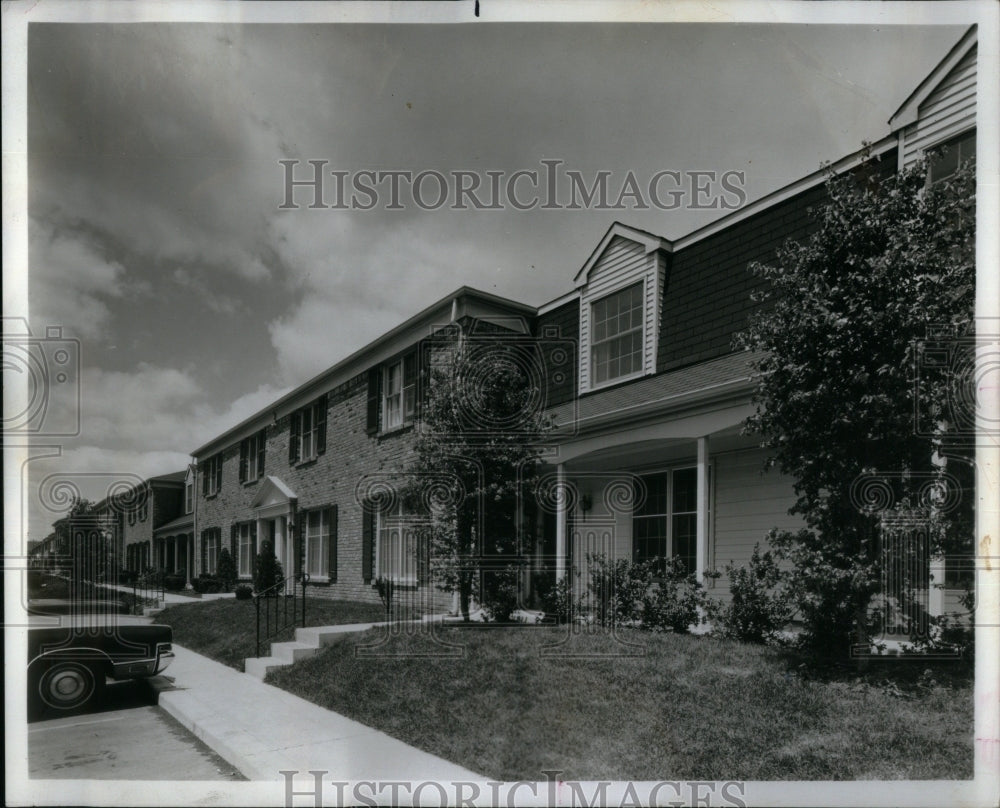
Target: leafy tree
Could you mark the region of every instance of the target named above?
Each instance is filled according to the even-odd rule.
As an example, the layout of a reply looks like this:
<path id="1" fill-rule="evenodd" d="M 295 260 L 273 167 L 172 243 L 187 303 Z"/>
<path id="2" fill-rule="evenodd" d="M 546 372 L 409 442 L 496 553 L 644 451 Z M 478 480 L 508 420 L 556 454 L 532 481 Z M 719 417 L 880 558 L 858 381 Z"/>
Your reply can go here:
<path id="1" fill-rule="evenodd" d="M 69 571 L 74 584 L 78 586 L 84 581 L 97 582 L 105 579 L 114 567 L 114 543 L 108 535 L 110 528 L 101 516 L 95 512 L 96 503 L 75 495 L 65 517 L 55 524 L 58 548 L 70 556 Z"/>
<path id="2" fill-rule="evenodd" d="M 779 249 L 774 264 L 752 263 L 751 272 L 767 282 L 756 300 L 762 304 L 736 345 L 754 351 L 755 413 L 747 420 L 747 431 L 762 435 L 762 445 L 770 450 L 769 462 L 793 477 L 797 499 L 791 512 L 803 515 L 808 529 L 795 533 L 773 533 L 771 541 L 796 569 L 790 587 L 800 595 L 799 604 L 812 640 L 829 652 L 842 652 L 853 634 L 862 643 L 868 640 L 868 609 L 880 577 L 876 516 L 852 496 L 852 485 L 862 474 L 887 473 L 901 478 L 900 501 L 915 504 L 920 475 L 938 473 L 933 455 L 946 453 L 949 440 L 958 427 L 953 417 L 955 391 L 940 383 L 914 383 L 914 373 L 922 361 L 921 345 L 932 329 L 945 330 L 953 347 L 974 331 L 974 172 L 967 164 L 948 181 L 928 186 L 926 160 L 887 177 L 869 154 L 860 169 L 827 178 L 828 203 L 812 212 L 817 227 L 810 237 Z M 931 433 L 915 427 L 915 414 L 933 425 Z"/>
<path id="3" fill-rule="evenodd" d="M 480 599 L 490 614 L 508 614 L 510 597 L 509 566 L 518 563 L 522 552 L 517 539 L 530 536 L 529 502 L 539 454 L 537 444 L 550 428 L 543 415 L 537 384 L 526 364 L 526 347 L 519 336 L 511 332 L 509 341 L 501 334 L 459 334 L 458 330 L 439 336 L 427 353 L 428 381 L 413 461 L 407 471 L 406 496 L 412 508 L 427 515 L 420 534 L 430 556 L 430 573 L 442 591 L 458 591 L 462 616 L 468 621 L 472 598 Z"/>
<path id="4" fill-rule="evenodd" d="M 237 570 L 235 562 L 228 548 L 224 547 L 219 552 L 216 575 L 222 583 L 227 593 L 230 591 L 237 578 Z"/>

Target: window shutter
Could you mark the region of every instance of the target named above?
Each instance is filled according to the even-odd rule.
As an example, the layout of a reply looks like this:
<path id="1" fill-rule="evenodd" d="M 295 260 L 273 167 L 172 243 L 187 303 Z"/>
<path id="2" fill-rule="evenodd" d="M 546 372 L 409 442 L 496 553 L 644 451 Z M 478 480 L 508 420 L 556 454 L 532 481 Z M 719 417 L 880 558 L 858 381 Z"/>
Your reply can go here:
<path id="1" fill-rule="evenodd" d="M 221 491 L 222 481 L 222 455 L 221 453 L 216 456 L 216 466 L 215 470 L 216 474 L 216 491 Z"/>
<path id="2" fill-rule="evenodd" d="M 328 401 L 326 393 L 319 398 L 316 407 L 315 422 L 317 434 L 317 454 L 324 454 L 326 447 L 327 417 L 327 405 Z"/>
<path id="3" fill-rule="evenodd" d="M 203 530 L 200 537 L 200 572 L 204 574 L 209 572 L 207 568 L 207 556 L 206 535 L 207 531 Z"/>
<path id="4" fill-rule="evenodd" d="M 338 505 L 333 505 L 327 511 L 326 517 L 328 521 L 329 531 L 329 546 L 328 575 L 331 583 L 336 581 L 337 575 L 337 570 L 338 510 Z"/>
<path id="5" fill-rule="evenodd" d="M 298 461 L 299 457 L 300 427 L 300 413 L 297 411 L 291 414 L 290 419 L 289 454 L 289 463 L 293 464 Z"/>
<path id="6" fill-rule="evenodd" d="M 203 496 L 207 496 L 208 492 L 208 475 L 206 469 L 202 469 L 200 472 L 202 480 L 202 490 Z"/>
<path id="7" fill-rule="evenodd" d="M 370 584 L 372 580 L 373 560 L 375 524 L 375 511 L 372 505 L 366 502 L 363 507 L 362 540 L 362 576 L 365 584 Z"/>
<path id="8" fill-rule="evenodd" d="M 257 469 L 258 477 L 262 477 L 264 474 L 264 467 L 266 452 L 266 428 L 258 434 L 257 461 Z"/>
<path id="9" fill-rule="evenodd" d="M 379 421 L 379 414 L 381 370 L 379 366 L 371 368 L 368 372 L 367 410 L 366 433 L 373 434 L 378 431 Z"/>
<path id="10" fill-rule="evenodd" d="M 240 483 L 246 482 L 247 476 L 248 444 L 249 443 L 248 439 L 244 439 L 240 444 L 239 478 Z"/>
<path id="11" fill-rule="evenodd" d="M 297 515 L 298 523 L 295 532 L 297 535 L 297 543 L 294 548 L 295 566 L 295 574 L 300 575 L 303 570 L 303 559 L 305 548 L 305 543 L 307 516 L 306 512 L 299 511 Z"/>
<path id="12" fill-rule="evenodd" d="M 414 419 L 416 412 L 418 365 L 418 351 L 413 351 L 404 357 L 403 362 L 403 415 L 404 421 L 408 422 Z"/>

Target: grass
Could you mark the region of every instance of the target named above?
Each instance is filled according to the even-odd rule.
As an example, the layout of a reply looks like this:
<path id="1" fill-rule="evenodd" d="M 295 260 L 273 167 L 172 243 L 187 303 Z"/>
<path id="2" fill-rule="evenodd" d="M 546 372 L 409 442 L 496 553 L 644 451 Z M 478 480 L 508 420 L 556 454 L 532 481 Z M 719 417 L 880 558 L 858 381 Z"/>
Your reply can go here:
<path id="1" fill-rule="evenodd" d="M 219 599 L 201 603 L 171 605 L 155 617 L 154 622 L 172 626 L 173 640 L 176 644 L 210 657 L 237 670 L 243 671 L 245 658 L 256 656 L 256 611 L 252 600 Z M 385 618 L 382 605 L 342 601 L 313 599 L 306 603 L 306 626 L 377 622 Z M 294 628 L 288 628 L 262 642 L 261 655 L 267 655 L 270 642 L 290 641 L 294 639 Z"/>
<path id="2" fill-rule="evenodd" d="M 779 650 L 710 638 L 630 632 L 645 656 L 592 658 L 542 657 L 540 649 L 567 636 L 565 628 L 437 628 L 437 637 L 460 645 L 462 657 L 432 656 L 448 649 L 427 635 L 393 637 L 365 657 L 357 652 L 358 644 L 372 645 L 385 630 L 345 636 L 312 658 L 270 673 L 266 681 L 481 774 L 503 780 L 543 780 L 542 770 L 560 770 L 562 779 L 723 780 L 962 779 L 972 777 L 973 691 L 972 678 L 941 663 L 928 674 L 929 663 L 885 663 L 862 678 L 853 673 L 818 676 L 805 673 L 796 659 Z M 583 636 L 564 647 L 587 655 L 614 653 L 623 647 L 608 636 Z"/>

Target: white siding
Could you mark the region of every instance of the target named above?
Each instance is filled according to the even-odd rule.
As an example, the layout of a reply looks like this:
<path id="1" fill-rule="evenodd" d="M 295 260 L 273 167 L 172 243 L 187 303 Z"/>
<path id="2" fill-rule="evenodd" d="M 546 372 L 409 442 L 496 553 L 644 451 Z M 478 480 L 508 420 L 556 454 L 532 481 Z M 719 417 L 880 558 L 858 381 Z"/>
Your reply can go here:
<path id="1" fill-rule="evenodd" d="M 970 51 L 927 98 L 919 108 L 919 120 L 905 129 L 900 159 L 904 165 L 912 163 L 922 151 L 939 144 L 975 126 L 976 120 L 977 47 L 973 47 Z"/>
<path id="2" fill-rule="evenodd" d="M 647 254 L 642 244 L 618 236 L 613 238 L 590 272 L 581 296 L 580 345 L 580 367 L 579 371 L 580 391 L 590 390 L 590 318 L 591 304 L 603 297 L 639 281 L 644 281 L 644 310 L 645 314 L 644 343 L 644 373 L 655 373 L 656 353 L 661 305 L 664 261 L 655 251 Z"/>
<path id="3" fill-rule="evenodd" d="M 717 455 L 714 459 L 715 484 L 713 557 L 709 560 L 722 575 L 714 584 L 714 593 L 728 598 L 728 579 L 724 574 L 725 566 L 730 563 L 739 566 L 747 563 L 757 542 L 764 544 L 765 535 L 772 528 L 795 530 L 805 526 L 800 517 L 788 515 L 788 510 L 795 500 L 791 479 L 774 469 L 762 472 L 765 453 L 761 450 L 755 449 Z"/>

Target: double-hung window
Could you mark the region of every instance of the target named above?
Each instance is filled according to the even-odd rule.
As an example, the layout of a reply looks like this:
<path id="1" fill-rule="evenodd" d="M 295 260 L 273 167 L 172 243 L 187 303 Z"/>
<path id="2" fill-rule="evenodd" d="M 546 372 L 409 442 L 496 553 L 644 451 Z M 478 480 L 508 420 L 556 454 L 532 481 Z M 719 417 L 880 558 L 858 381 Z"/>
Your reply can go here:
<path id="1" fill-rule="evenodd" d="M 238 562 L 238 573 L 241 578 L 250 578 L 253 574 L 253 565 L 256 552 L 256 522 L 245 522 L 236 525 L 236 539 Z"/>
<path id="2" fill-rule="evenodd" d="M 593 384 L 598 385 L 639 373 L 643 368 L 643 337 L 644 323 L 643 300 L 643 284 L 642 281 L 598 300 L 591 304 L 590 328 L 591 332 L 591 379 Z"/>
<path id="3" fill-rule="evenodd" d="M 636 498 L 641 500 L 640 490 L 645 489 L 645 498 L 633 512 L 633 553 L 635 561 L 642 562 L 657 559 L 660 563 L 669 558 L 679 558 L 689 574 L 697 572 L 697 468 L 689 467 L 641 476 L 641 485 L 637 484 Z"/>
<path id="4" fill-rule="evenodd" d="M 310 404 L 291 414 L 289 448 L 289 462 L 293 463 L 311 460 L 324 453 L 326 446 L 327 396 L 323 395 Z"/>
<path id="5" fill-rule="evenodd" d="M 201 571 L 206 574 L 214 574 L 217 570 L 221 539 L 221 529 L 217 528 L 209 528 L 202 531 L 203 555 L 203 559 L 204 569 Z"/>
<path id="6" fill-rule="evenodd" d="M 240 482 L 252 482 L 263 476 L 264 472 L 266 441 L 266 431 L 262 430 L 240 442 Z"/>
<path id="7" fill-rule="evenodd" d="M 210 458 L 205 462 L 202 474 L 202 480 L 203 496 L 207 497 L 216 495 L 221 488 L 222 476 L 222 454 L 218 453 Z"/>
<path id="8" fill-rule="evenodd" d="M 323 580 L 335 580 L 336 574 L 337 507 L 333 506 L 328 508 L 313 510 L 303 514 L 305 546 L 304 547 L 305 569 L 311 577 Z"/>
<path id="9" fill-rule="evenodd" d="M 376 575 L 403 584 L 416 585 L 420 576 L 418 536 L 416 515 L 406 509 L 401 504 L 391 512 L 378 511 L 377 518 Z"/>
<path id="10" fill-rule="evenodd" d="M 417 352 L 414 351 L 399 359 L 384 365 L 382 383 L 382 430 L 389 429 L 414 421 L 416 412 L 417 366 Z"/>

